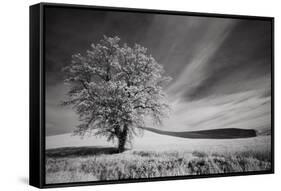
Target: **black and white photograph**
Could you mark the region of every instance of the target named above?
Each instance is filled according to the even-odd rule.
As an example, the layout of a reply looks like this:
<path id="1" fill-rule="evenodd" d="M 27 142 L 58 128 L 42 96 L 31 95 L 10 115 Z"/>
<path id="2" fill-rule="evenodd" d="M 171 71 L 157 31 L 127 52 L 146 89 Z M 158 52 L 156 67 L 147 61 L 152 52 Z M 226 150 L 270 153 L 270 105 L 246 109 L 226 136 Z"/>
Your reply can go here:
<path id="1" fill-rule="evenodd" d="M 46 185 L 69 183 L 139 180 L 149 180 L 173 177 L 188 177 L 252 173 L 272 172 L 273 165 L 272 150 L 272 37 L 272 20 L 258 17 L 249 18 L 193 14 L 171 14 L 163 12 L 105 9 L 63 6 L 45 6 L 44 11 L 44 90 L 45 94 L 44 147 L 44 180 Z"/>

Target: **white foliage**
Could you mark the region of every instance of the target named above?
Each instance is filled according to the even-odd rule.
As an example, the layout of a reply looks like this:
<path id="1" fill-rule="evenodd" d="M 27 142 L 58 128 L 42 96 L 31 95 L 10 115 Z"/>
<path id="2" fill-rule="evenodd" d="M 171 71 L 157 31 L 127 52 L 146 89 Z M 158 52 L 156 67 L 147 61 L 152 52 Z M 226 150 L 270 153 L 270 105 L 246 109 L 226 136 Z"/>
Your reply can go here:
<path id="1" fill-rule="evenodd" d="M 112 38 L 104 36 L 100 43 L 91 45 L 91 49 L 87 51 L 85 55 L 77 54 L 73 55 L 71 64 L 67 66 L 63 69 L 66 75 L 65 82 L 71 85 L 68 94 L 68 99 L 62 103 L 65 105 L 72 105 L 74 109 L 79 116 L 81 123 L 75 132 L 81 136 L 93 129 L 97 129 L 96 134 L 108 136 L 108 140 L 114 140 L 122 130 L 124 125 L 129 126 L 129 137 L 131 138 L 136 132 L 137 127 L 144 125 L 144 117 L 148 115 L 152 117 L 157 124 L 161 123 L 162 116 L 165 116 L 168 106 L 165 100 L 165 95 L 163 89 L 165 82 L 169 81 L 169 77 L 163 76 L 164 72 L 163 68 L 151 55 L 147 55 L 147 49 L 137 44 L 132 48 L 125 44 L 121 46 L 119 37 Z"/>

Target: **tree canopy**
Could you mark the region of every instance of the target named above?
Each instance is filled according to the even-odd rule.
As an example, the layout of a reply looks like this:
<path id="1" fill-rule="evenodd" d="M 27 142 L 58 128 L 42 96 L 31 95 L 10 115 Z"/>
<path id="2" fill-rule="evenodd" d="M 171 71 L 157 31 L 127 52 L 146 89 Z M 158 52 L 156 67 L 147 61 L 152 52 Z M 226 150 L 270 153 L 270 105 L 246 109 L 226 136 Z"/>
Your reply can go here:
<path id="1" fill-rule="evenodd" d="M 79 117 L 80 123 L 75 130 L 75 134 L 84 136 L 87 132 L 92 132 L 96 135 L 106 136 L 109 141 L 117 139 L 119 151 L 122 152 L 127 141 L 132 139 L 139 131 L 144 124 L 147 116 L 154 120 L 154 124 L 161 124 L 161 120 L 167 113 L 168 106 L 163 88 L 170 78 L 164 75 L 164 70 L 162 65 L 158 64 L 154 58 L 147 53 L 147 49 L 137 44 L 130 48 L 127 44 L 121 45 L 119 37 L 105 37 L 97 44 L 92 44 L 91 49 L 82 55 L 80 53 L 72 56 L 72 62 L 63 69 L 65 76 L 65 81 L 69 86 L 69 90 L 67 94 L 67 100 L 63 100 L 63 105 L 71 105 Z"/>

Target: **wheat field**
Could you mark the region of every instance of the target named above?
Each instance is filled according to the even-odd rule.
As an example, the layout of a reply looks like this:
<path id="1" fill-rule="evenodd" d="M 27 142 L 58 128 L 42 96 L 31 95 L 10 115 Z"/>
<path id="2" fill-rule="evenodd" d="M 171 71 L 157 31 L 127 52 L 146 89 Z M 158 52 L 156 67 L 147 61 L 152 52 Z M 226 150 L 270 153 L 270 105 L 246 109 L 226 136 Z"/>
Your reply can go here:
<path id="1" fill-rule="evenodd" d="M 100 138 L 90 137 L 83 139 L 67 135 L 60 135 L 58 139 L 63 139 L 70 146 L 60 148 L 55 146 L 55 136 L 48 139 L 53 145 L 46 145 L 50 147 L 46 151 L 46 184 L 92 181 L 132 179 L 175 176 L 197 175 L 257 171 L 265 171 L 271 169 L 271 149 L 270 144 L 271 140 L 270 136 L 262 136 L 244 139 L 224 139 L 220 140 L 200 139 L 186 139 L 163 135 L 156 134 L 151 132 L 145 132 L 144 136 L 136 138 L 132 145 L 128 145 L 126 151 L 122 153 L 118 153 L 113 144 L 110 148 L 108 143 L 104 142 Z"/>

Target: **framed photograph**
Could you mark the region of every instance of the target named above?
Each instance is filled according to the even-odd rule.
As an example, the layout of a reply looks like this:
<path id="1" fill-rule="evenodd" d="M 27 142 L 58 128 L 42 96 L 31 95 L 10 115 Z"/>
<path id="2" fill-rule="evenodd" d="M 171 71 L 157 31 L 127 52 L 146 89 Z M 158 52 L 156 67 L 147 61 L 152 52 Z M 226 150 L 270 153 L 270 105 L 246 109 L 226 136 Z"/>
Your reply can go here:
<path id="1" fill-rule="evenodd" d="M 30 185 L 42 188 L 68 186 L 120 183 L 247 175 L 274 173 L 274 18 L 270 17 L 249 16 L 136 9 L 43 3 L 30 6 Z"/>

